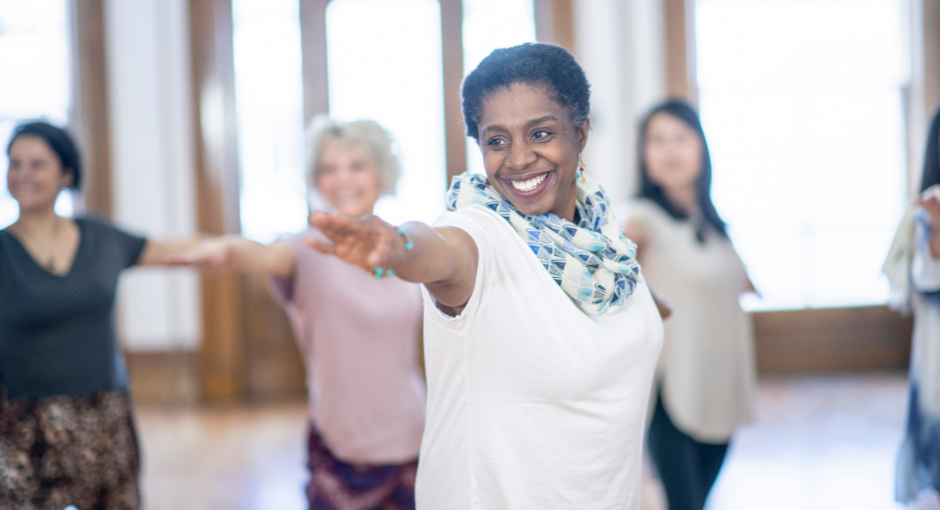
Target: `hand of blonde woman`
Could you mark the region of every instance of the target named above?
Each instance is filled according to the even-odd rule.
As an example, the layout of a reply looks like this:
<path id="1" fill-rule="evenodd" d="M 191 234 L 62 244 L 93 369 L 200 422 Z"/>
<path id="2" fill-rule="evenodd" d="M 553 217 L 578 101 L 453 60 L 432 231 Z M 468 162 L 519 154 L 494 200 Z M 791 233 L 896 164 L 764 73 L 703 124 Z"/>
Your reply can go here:
<path id="1" fill-rule="evenodd" d="M 310 215 L 309 219 L 310 225 L 318 229 L 333 243 L 332 244 L 310 239 L 305 240 L 307 245 L 325 254 L 335 256 L 350 264 L 363 268 L 380 276 L 390 269 L 396 270 L 405 258 L 405 248 L 404 243 L 396 228 L 373 215 L 369 215 L 362 218 L 355 218 L 329 213 L 317 212 Z M 379 273 L 378 268 L 383 269 Z"/>

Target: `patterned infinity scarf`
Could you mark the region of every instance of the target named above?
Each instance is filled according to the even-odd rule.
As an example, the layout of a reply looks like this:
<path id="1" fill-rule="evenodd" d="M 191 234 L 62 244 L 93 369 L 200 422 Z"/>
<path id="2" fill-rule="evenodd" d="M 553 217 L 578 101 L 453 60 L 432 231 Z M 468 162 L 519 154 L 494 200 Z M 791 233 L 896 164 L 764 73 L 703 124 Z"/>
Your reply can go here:
<path id="1" fill-rule="evenodd" d="M 552 278 L 587 314 L 602 315 L 617 312 L 635 289 L 639 276 L 639 266 L 635 260 L 636 245 L 624 236 L 622 226 L 614 217 L 606 192 L 586 174 L 586 183 L 577 185 L 576 205 L 580 221 L 577 225 L 551 213 L 534 216 L 524 215 L 486 183 L 485 175 L 466 173 L 453 177 L 452 187 L 446 194 L 447 207 L 453 211 L 472 204 L 480 204 L 502 216 L 525 241 Z"/>

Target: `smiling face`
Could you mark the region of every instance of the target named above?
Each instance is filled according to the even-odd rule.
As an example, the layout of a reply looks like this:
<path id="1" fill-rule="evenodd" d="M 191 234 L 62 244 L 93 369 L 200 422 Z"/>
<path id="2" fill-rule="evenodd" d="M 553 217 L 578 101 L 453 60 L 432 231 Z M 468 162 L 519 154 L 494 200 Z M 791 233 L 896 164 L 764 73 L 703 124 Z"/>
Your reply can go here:
<path id="1" fill-rule="evenodd" d="M 702 171 L 703 147 L 702 142 L 697 133 L 684 122 L 672 115 L 660 112 L 654 115 L 649 121 L 646 128 L 644 154 L 648 173 L 651 180 L 666 190 L 677 190 L 694 187 Z"/>
<path id="2" fill-rule="evenodd" d="M 7 184 L 10 194 L 18 203 L 21 213 L 52 209 L 61 190 L 72 185 L 74 174 L 70 171 L 66 171 L 62 168 L 61 161 L 45 140 L 36 136 L 23 135 L 16 138 L 10 147 L 9 154 L 9 168 L 7 174 Z"/>
<path id="3" fill-rule="evenodd" d="M 589 121 L 580 126 L 574 126 L 569 109 L 555 101 L 543 85 L 514 84 L 491 93 L 484 99 L 479 124 L 479 141 L 490 185 L 523 214 L 536 215 L 549 212 L 573 221 L 576 196 L 576 173 L 580 153 L 587 142 Z"/>
<path id="4" fill-rule="evenodd" d="M 317 176 L 317 187 L 327 201 L 341 214 L 357 217 L 372 213 L 376 202 L 381 195 L 382 189 L 375 160 L 365 150 L 336 139 L 326 142 L 320 158 L 320 167 Z"/>

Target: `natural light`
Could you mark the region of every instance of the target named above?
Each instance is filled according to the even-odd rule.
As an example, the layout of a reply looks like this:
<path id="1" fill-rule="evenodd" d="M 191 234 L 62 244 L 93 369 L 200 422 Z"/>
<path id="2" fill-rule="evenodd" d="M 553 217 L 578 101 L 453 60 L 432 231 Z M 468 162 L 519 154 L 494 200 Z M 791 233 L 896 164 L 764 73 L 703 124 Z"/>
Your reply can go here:
<path id="1" fill-rule="evenodd" d="M 490 53 L 495 49 L 536 41 L 533 0 L 463 0 L 464 19 L 463 24 L 464 74 L 468 74 Z M 481 174 L 485 172 L 479 147 L 473 139 L 467 138 L 467 148 L 468 170 Z"/>
<path id="2" fill-rule="evenodd" d="M 4 228 L 16 221 L 18 214 L 17 204 L 9 194 L 6 185 L 7 160 L 6 145 L 13 128 L 23 120 L 42 119 L 61 126 L 67 123 L 71 95 L 70 52 L 67 7 L 66 0 L 32 0 L 28 2 L 0 2 L 0 68 L 9 72 L 0 72 L 0 141 L 3 145 L 0 155 L 0 166 L 3 178 L 0 184 L 0 228 Z M 70 192 L 62 192 L 56 204 L 56 210 L 59 215 L 69 216 L 74 212 Z M 21 48 L 30 48 L 27 53 Z"/>
<path id="3" fill-rule="evenodd" d="M 377 205 L 375 214 L 394 224 L 412 220 L 431 222 L 444 210 L 445 170 L 440 9 L 438 0 L 333 0 L 327 10 L 327 36 L 329 79 L 330 115 L 340 120 L 372 119 L 381 124 L 396 138 L 403 171 L 395 196 L 382 197 Z"/>
<path id="4" fill-rule="evenodd" d="M 304 170 L 304 138 L 300 28 L 297 0 L 233 0 L 233 33 L 241 179 L 240 204 L 242 233 L 247 237 L 264 242 L 270 242 L 282 235 L 303 230 L 308 222 Z"/>
<path id="5" fill-rule="evenodd" d="M 714 201 L 730 228 L 731 236 L 764 300 L 749 299 L 743 304 L 749 310 L 884 304 L 888 286 L 878 273 L 906 202 L 906 166 L 903 89 L 908 84 L 908 58 L 902 26 L 903 0 L 812 0 L 698 0 L 696 10 L 698 82 L 702 117 L 714 164 Z"/>

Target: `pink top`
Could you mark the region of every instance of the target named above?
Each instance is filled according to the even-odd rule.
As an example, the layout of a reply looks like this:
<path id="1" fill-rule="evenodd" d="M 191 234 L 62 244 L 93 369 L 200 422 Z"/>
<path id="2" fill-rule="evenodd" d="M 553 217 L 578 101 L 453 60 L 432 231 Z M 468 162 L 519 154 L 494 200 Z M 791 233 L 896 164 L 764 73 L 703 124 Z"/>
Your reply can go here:
<path id="1" fill-rule="evenodd" d="M 271 278 L 272 292 L 288 311 L 306 367 L 311 421 L 335 456 L 350 463 L 385 464 L 409 462 L 417 458 L 424 426 L 426 390 L 417 361 L 417 341 L 422 313 L 422 300 L 419 286 L 394 278 L 378 279 L 363 270 L 308 248 L 302 241 L 307 237 L 325 239 L 316 229 L 311 229 L 280 241 L 294 247 L 297 256 L 292 280 Z"/>

